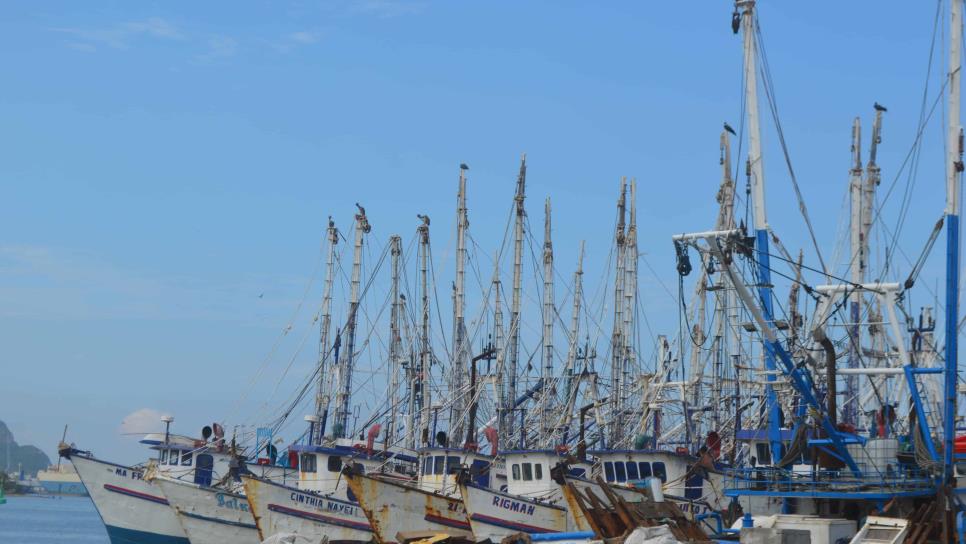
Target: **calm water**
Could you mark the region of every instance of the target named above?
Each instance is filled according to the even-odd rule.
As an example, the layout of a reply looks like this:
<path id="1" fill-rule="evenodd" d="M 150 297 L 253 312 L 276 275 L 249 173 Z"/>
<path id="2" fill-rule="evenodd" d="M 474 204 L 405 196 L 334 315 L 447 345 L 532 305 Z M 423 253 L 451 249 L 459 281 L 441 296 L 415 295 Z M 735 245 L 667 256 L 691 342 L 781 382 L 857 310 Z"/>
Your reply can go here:
<path id="1" fill-rule="evenodd" d="M 0 505 L 0 543 L 47 544 L 75 543 L 82 544 L 109 544 L 108 536 L 91 500 L 86 497 L 43 498 L 35 497 L 8 497 L 6 504 Z"/>

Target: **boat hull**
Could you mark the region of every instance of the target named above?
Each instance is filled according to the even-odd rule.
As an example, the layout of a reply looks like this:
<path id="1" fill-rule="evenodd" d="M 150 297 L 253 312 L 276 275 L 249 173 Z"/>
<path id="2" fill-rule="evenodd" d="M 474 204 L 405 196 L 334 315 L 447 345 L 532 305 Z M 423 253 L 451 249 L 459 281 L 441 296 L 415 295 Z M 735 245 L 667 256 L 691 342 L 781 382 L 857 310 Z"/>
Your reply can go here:
<path id="1" fill-rule="evenodd" d="M 245 496 L 220 489 L 200 486 L 194 483 L 158 478 L 154 482 L 161 490 L 175 512 L 179 522 L 191 544 L 222 544 L 226 542 L 241 544 L 256 544 L 260 542 L 254 519 Z"/>
<path id="2" fill-rule="evenodd" d="M 314 543 L 326 536 L 329 542 L 368 542 L 373 540 L 373 531 L 367 518 L 358 503 L 350 501 L 344 491 L 328 496 L 302 491 L 296 488 L 272 482 L 264 479 L 243 476 L 246 497 L 257 528 L 259 538 L 264 539 L 276 533 L 293 533 L 306 537 Z"/>
<path id="3" fill-rule="evenodd" d="M 371 525 L 377 542 L 384 544 L 397 543 L 399 533 L 432 532 L 445 533 L 456 536 L 472 536 L 471 529 L 462 500 L 458 498 L 430 492 L 405 484 L 385 479 L 352 473 L 348 470 L 345 474 L 350 488 L 357 498 Z"/>
<path id="4" fill-rule="evenodd" d="M 462 482 L 460 489 L 474 536 L 479 540 L 501 541 L 506 536 L 522 532 L 529 533 L 554 533 L 581 530 L 558 493 L 547 501 L 538 501 Z"/>
<path id="5" fill-rule="evenodd" d="M 77 454 L 70 456 L 79 476 L 89 493 L 104 524 L 112 544 L 190 544 L 173 510 L 159 488 L 145 479 L 143 470 L 100 460 L 92 457 Z"/>

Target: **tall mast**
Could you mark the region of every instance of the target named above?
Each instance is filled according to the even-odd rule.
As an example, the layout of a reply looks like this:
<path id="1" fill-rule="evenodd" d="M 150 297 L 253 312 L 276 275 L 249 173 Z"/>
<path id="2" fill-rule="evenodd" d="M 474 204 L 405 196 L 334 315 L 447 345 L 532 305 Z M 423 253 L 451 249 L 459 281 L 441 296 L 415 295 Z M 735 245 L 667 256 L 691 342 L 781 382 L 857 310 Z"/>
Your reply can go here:
<path id="1" fill-rule="evenodd" d="M 509 362 L 506 366 L 507 378 L 506 418 L 512 420 L 514 407 L 517 396 L 517 377 L 519 346 L 520 312 L 521 300 L 522 266 L 523 241 L 525 230 L 525 210 L 524 206 L 526 175 L 526 155 L 522 154 L 515 195 L 514 261 L 509 346 Z M 509 444 L 513 444 L 512 433 L 504 433 L 504 438 Z M 502 429 L 508 429 L 510 421 L 505 421 Z M 521 428 L 520 433 L 526 432 Z"/>
<path id="2" fill-rule="evenodd" d="M 622 423 L 624 409 L 623 402 L 623 376 L 622 363 L 624 355 L 623 311 L 625 302 L 623 298 L 624 285 L 626 278 L 625 270 L 626 216 L 626 193 L 627 189 L 626 178 L 621 177 L 620 194 L 618 201 L 618 214 L 615 238 L 616 253 L 615 260 L 614 315 L 611 351 L 611 380 L 612 384 L 611 396 L 614 406 L 611 418 L 610 439 L 611 445 L 615 445 L 622 435 Z"/>
<path id="3" fill-rule="evenodd" d="M 329 219 L 326 237 L 328 244 L 326 266 L 326 276 L 323 293 L 321 316 L 317 389 L 316 404 L 316 414 L 320 420 L 313 425 L 313 434 L 311 438 L 312 444 L 320 444 L 325 431 L 321 423 L 324 414 L 327 410 L 329 401 L 328 388 L 326 384 L 328 373 L 325 367 L 328 356 L 329 344 L 329 337 L 331 326 L 331 307 L 332 291 L 334 276 L 335 248 L 338 242 L 339 234 L 334 222 L 330 215 Z"/>
<path id="4" fill-rule="evenodd" d="M 468 167 L 461 163 L 457 199 L 457 227 L 456 276 L 454 288 L 453 359 L 451 373 L 450 395 L 452 400 L 450 415 L 450 442 L 454 444 L 462 443 L 463 424 L 459 422 L 464 418 L 464 386 L 467 381 L 466 371 L 467 355 L 467 342 L 464 318 L 465 308 L 465 295 L 464 291 L 466 252 L 466 231 L 468 227 L 468 219 L 466 203 L 466 173 Z"/>
<path id="5" fill-rule="evenodd" d="M 339 389 L 336 399 L 335 425 L 334 429 L 336 438 L 344 438 L 348 436 L 350 411 L 349 403 L 352 389 L 352 378 L 354 359 L 356 329 L 360 296 L 362 251 L 364 234 L 370 232 L 371 228 L 365 213 L 365 209 L 357 203 L 358 212 L 355 216 L 355 236 L 353 262 L 350 289 L 350 302 L 348 320 L 346 331 L 347 340 L 345 356 L 340 365 L 339 374 Z"/>
<path id="6" fill-rule="evenodd" d="M 855 286 L 864 283 L 866 272 L 866 256 L 863 235 L 864 211 L 863 168 L 861 156 L 861 127 L 860 120 L 857 116 L 853 122 L 851 147 L 852 155 L 852 166 L 850 173 L 850 280 Z M 856 368 L 860 367 L 862 336 L 860 322 L 862 313 L 863 295 L 861 290 L 855 289 L 851 297 L 850 312 L 848 363 L 848 368 Z M 846 381 L 845 402 L 843 408 L 843 422 L 856 424 L 858 396 L 858 375 L 848 375 Z"/>
<path id="7" fill-rule="evenodd" d="M 958 368 L 958 342 L 960 245 L 959 241 L 960 227 L 960 188 L 963 169 L 963 138 L 960 114 L 960 93 L 962 22 L 962 0 L 951 0 L 950 37 L 948 131 L 946 148 L 948 156 L 946 167 L 946 201 L 945 220 L 947 231 L 947 247 L 945 336 L 944 425 L 944 485 L 955 485 L 953 459 Z"/>
<path id="8" fill-rule="evenodd" d="M 765 200 L 765 183 L 761 150 L 761 137 L 757 91 L 757 50 L 755 36 L 756 27 L 755 0 L 736 0 L 736 9 L 742 9 L 741 17 L 743 37 L 745 102 L 749 132 L 749 152 L 748 159 L 751 175 L 753 218 L 756 240 L 756 255 L 758 262 L 759 295 L 765 320 L 772 323 L 774 319 L 768 233 Z M 776 461 L 781 458 L 782 446 L 780 428 L 781 409 L 778 403 L 773 385 L 769 383 L 766 387 L 766 405 L 768 413 L 768 426 L 767 433 L 770 445 L 772 459 Z M 769 346 L 764 349 L 764 360 L 768 383 L 777 380 L 775 354 Z"/>
<path id="9" fill-rule="evenodd" d="M 541 423 L 541 436 L 543 440 L 550 440 L 553 430 L 550 423 L 551 411 L 554 406 L 556 387 L 554 383 L 553 360 L 553 341 L 555 310 L 554 299 L 553 262 L 553 250 L 551 238 L 551 201 L 548 196 L 545 203 L 544 247 L 543 256 L 544 273 L 543 296 L 543 333 L 544 363 L 541 375 L 543 390 L 541 397 L 542 406 Z"/>
<path id="10" fill-rule="evenodd" d="M 429 231 L 430 220 L 428 216 L 418 215 L 422 222 L 417 229 L 419 240 L 418 250 L 420 263 L 420 284 L 421 312 L 419 345 L 420 350 L 413 396 L 416 400 L 414 410 L 416 414 L 418 434 L 414 435 L 413 448 L 430 443 L 429 432 L 431 401 L 430 388 L 431 355 L 430 344 L 430 299 L 428 279 Z"/>
<path id="11" fill-rule="evenodd" d="M 575 371 L 579 354 L 579 321 L 583 296 L 583 287 L 582 283 L 584 250 L 585 243 L 582 239 L 579 246 L 577 266 L 573 278 L 574 289 L 573 294 L 574 298 L 569 332 L 568 353 L 566 363 L 566 375 L 567 379 L 565 393 L 567 401 L 567 409 L 561 414 L 560 420 L 564 423 L 560 426 L 567 430 L 573 414 L 573 406 L 576 401 L 577 388 L 579 383 L 575 378 Z"/>
<path id="12" fill-rule="evenodd" d="M 637 285 L 638 280 L 637 267 L 638 254 L 636 208 L 636 179 L 632 178 L 629 185 L 629 204 L 628 225 L 625 243 L 625 272 L 626 278 L 624 287 L 623 338 L 622 374 L 621 405 L 627 408 L 629 393 L 631 388 L 630 371 L 634 363 L 634 339 Z"/>
<path id="13" fill-rule="evenodd" d="M 390 375 L 389 408 L 385 442 L 386 446 L 393 445 L 395 441 L 396 419 L 398 399 L 399 377 L 401 370 L 402 347 L 401 328 L 402 312 L 399 285 L 401 270 L 401 260 L 402 246 L 401 237 L 393 234 L 390 238 L 391 270 L 391 300 L 389 353 Z"/>
<path id="14" fill-rule="evenodd" d="M 712 401 L 714 425 L 713 430 L 720 433 L 720 418 L 722 394 L 721 390 L 724 364 L 728 363 L 733 347 L 737 353 L 737 341 L 730 342 L 729 334 L 737 334 L 738 320 L 731 321 L 731 308 L 735 303 L 727 274 L 721 274 L 719 280 L 723 289 L 718 291 L 719 302 L 716 306 L 716 338 L 717 342 L 715 370 L 712 382 Z M 722 180 L 717 197 L 719 212 L 715 230 L 730 230 L 734 228 L 734 201 L 735 185 L 732 178 L 730 141 L 728 133 L 725 129 L 720 136 Z"/>

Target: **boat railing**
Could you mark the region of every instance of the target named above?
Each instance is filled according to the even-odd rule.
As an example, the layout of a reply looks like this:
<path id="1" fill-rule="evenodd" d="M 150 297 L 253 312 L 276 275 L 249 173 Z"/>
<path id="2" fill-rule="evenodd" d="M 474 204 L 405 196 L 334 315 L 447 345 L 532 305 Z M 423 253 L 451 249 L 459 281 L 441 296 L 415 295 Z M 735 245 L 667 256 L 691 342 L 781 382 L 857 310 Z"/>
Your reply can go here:
<path id="1" fill-rule="evenodd" d="M 856 477 L 851 470 L 822 470 L 794 471 L 773 467 L 757 467 L 728 470 L 726 489 L 732 492 L 753 491 L 811 493 L 862 491 L 894 492 L 899 493 L 932 489 L 936 484 L 936 479 L 926 471 L 912 467 L 901 467 L 896 470 L 881 472 L 873 470 L 863 471 L 862 477 Z"/>

